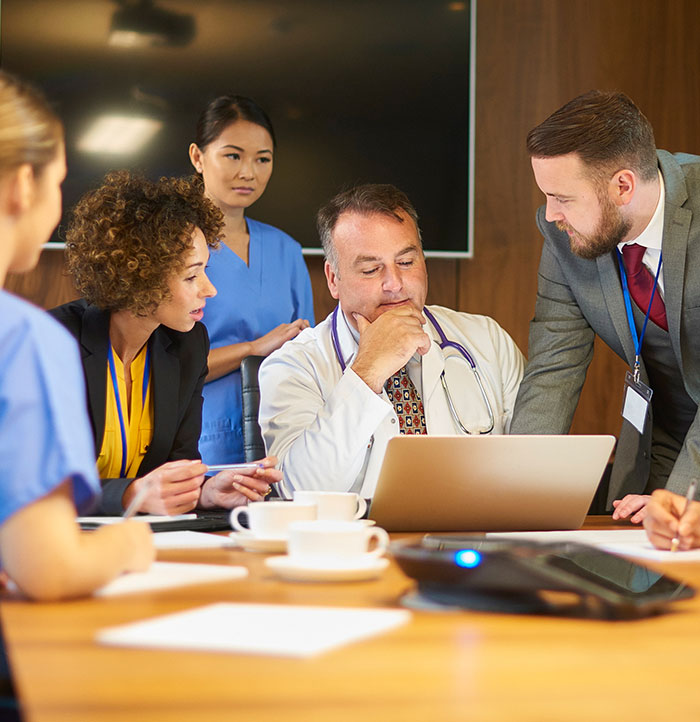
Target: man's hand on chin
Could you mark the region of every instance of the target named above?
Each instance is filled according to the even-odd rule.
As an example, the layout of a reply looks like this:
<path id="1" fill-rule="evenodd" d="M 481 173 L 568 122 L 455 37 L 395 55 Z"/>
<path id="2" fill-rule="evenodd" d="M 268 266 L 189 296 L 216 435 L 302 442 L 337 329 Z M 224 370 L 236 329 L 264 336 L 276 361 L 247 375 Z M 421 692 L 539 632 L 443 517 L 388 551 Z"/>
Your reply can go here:
<path id="1" fill-rule="evenodd" d="M 403 304 L 385 311 L 372 322 L 359 313 L 353 313 L 360 335 L 358 352 L 352 367 L 353 371 L 376 393 L 381 393 L 382 388 L 387 379 L 406 364 L 409 359 L 417 352 L 423 355 L 430 349 L 431 341 L 430 336 L 422 329 L 425 319 L 422 313 L 411 304 Z"/>

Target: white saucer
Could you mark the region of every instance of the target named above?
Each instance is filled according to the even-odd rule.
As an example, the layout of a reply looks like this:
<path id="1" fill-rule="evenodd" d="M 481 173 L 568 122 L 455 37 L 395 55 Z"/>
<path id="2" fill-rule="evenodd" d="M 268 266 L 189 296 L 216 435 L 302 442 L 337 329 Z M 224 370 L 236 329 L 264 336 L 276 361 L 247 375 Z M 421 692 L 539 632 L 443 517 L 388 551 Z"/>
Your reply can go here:
<path id="1" fill-rule="evenodd" d="M 241 547 L 247 551 L 262 552 L 270 553 L 287 551 L 287 542 L 286 538 L 280 537 L 262 537 L 256 536 L 249 532 L 231 532 L 229 535 L 236 545 Z"/>
<path id="2" fill-rule="evenodd" d="M 389 559 L 365 555 L 357 559 L 347 560 L 334 560 L 320 566 L 317 560 L 307 560 L 296 557 L 286 556 L 272 557 L 265 560 L 265 565 L 283 579 L 297 581 L 356 581 L 377 578 L 389 565 Z"/>

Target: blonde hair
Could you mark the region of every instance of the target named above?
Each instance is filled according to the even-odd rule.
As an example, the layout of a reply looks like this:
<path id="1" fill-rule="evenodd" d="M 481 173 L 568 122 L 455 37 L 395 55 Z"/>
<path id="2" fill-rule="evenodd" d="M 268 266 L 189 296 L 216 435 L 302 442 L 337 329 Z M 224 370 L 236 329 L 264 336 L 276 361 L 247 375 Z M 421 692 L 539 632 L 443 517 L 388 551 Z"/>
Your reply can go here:
<path id="1" fill-rule="evenodd" d="M 37 176 L 48 163 L 54 159 L 63 141 L 63 129 L 60 121 L 40 92 L 13 75 L 0 70 L 0 176 L 25 163 L 29 163 Z"/>

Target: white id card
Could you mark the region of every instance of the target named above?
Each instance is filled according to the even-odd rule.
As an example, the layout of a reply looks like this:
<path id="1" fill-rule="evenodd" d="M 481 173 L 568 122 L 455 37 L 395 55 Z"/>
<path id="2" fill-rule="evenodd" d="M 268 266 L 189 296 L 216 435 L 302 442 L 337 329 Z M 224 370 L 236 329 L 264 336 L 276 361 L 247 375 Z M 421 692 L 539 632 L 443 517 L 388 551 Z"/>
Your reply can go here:
<path id="1" fill-rule="evenodd" d="M 630 371 L 626 371 L 622 414 L 623 418 L 633 425 L 641 434 L 644 430 L 648 406 L 651 401 L 653 390 L 640 381 L 635 381 L 634 376 Z"/>

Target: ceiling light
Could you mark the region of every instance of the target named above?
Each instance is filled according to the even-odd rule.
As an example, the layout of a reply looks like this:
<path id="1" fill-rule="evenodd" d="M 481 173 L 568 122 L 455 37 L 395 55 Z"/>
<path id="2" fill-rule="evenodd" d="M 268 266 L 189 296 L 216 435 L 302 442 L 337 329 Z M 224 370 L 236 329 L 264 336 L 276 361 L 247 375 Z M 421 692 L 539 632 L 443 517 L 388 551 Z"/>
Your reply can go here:
<path id="1" fill-rule="evenodd" d="M 96 119 L 92 125 L 77 143 L 78 150 L 89 153 L 124 154 L 136 153 L 153 138 L 163 125 L 162 121 L 146 117 L 119 115 L 105 115 Z"/>
<path id="2" fill-rule="evenodd" d="M 193 15 L 181 14 L 158 7 L 150 0 L 141 0 L 135 3 L 129 3 L 125 0 L 118 0 L 122 7 L 115 11 L 112 17 L 108 42 L 111 46 L 128 47 L 167 46 L 180 47 L 188 45 L 195 37 L 196 29 Z"/>

